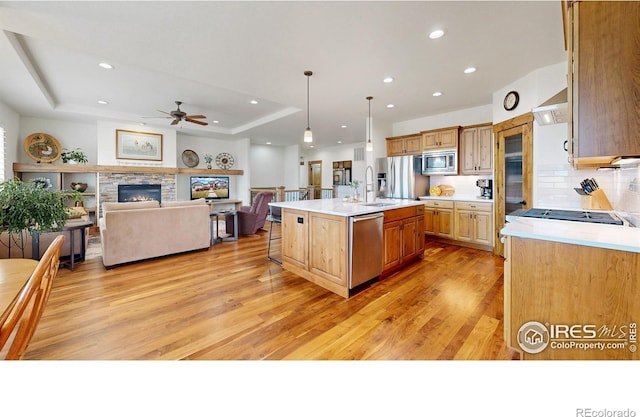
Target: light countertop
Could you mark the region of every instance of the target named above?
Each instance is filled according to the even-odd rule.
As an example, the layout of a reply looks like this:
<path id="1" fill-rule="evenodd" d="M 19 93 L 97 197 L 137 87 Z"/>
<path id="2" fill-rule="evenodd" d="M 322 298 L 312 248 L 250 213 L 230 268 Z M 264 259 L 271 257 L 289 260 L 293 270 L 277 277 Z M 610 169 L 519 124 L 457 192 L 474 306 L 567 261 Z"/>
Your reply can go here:
<path id="1" fill-rule="evenodd" d="M 270 202 L 270 206 L 283 208 L 300 210 L 347 217 L 368 214 L 405 207 L 424 205 L 423 201 L 404 199 L 379 199 L 367 203 L 363 202 L 347 202 L 342 199 L 333 198 L 335 199 L 318 199 L 297 201 L 285 202 Z M 364 204 L 387 203 L 392 205 L 378 206 L 368 206 Z"/>
<path id="2" fill-rule="evenodd" d="M 501 235 L 543 240 L 617 250 L 640 253 L 640 228 L 622 226 L 558 220 L 528 218 L 522 217 L 513 217 L 507 216 L 508 222 L 501 231 Z"/>
<path id="3" fill-rule="evenodd" d="M 476 195 L 455 194 L 451 196 L 420 196 L 419 199 L 422 200 L 431 200 L 452 201 L 477 202 L 487 202 L 492 203 L 494 199 L 489 199 L 481 198 Z"/>

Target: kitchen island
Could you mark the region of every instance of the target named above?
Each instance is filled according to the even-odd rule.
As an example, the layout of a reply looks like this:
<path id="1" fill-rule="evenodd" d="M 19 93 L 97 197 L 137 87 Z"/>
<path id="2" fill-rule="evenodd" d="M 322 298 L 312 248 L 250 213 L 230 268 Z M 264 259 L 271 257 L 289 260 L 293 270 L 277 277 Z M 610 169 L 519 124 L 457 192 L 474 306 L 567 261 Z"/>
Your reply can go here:
<path id="1" fill-rule="evenodd" d="M 637 325 L 640 320 L 640 228 L 569 221 L 517 217 L 511 219 L 500 232 L 505 238 L 504 291 L 504 308 L 505 339 L 509 347 L 522 351 L 522 359 L 638 359 Z"/>
<path id="2" fill-rule="evenodd" d="M 422 257 L 424 252 L 424 205 L 421 201 L 384 199 L 373 202 L 351 202 L 340 199 L 320 199 L 290 202 L 271 202 L 270 206 L 280 208 L 282 213 L 282 267 L 347 299 L 377 278 L 388 276 L 412 262 Z M 358 240 L 355 231 L 359 220 L 371 220 L 365 240 Z M 360 275 L 360 268 L 368 268 L 374 266 L 372 275 L 358 281 L 353 278 Z M 379 223 L 372 223 L 376 217 L 380 218 Z"/>

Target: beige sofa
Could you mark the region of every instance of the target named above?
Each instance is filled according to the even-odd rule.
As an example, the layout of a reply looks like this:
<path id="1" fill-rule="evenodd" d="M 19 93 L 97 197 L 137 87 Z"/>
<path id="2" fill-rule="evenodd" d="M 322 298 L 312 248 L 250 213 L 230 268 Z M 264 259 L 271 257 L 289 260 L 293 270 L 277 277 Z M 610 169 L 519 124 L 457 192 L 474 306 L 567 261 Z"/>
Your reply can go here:
<path id="1" fill-rule="evenodd" d="M 163 203 L 161 208 L 157 201 L 124 203 L 102 203 L 102 216 L 99 221 L 103 264 L 108 268 L 121 264 L 178 253 L 210 248 L 210 210 L 204 199 L 188 201 L 172 201 Z"/>

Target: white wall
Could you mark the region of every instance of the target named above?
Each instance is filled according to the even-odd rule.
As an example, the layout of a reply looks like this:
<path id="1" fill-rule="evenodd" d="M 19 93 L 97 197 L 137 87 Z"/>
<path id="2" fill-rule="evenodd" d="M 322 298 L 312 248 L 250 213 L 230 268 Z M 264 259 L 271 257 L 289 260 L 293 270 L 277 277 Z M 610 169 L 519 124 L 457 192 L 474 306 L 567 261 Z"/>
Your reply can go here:
<path id="1" fill-rule="evenodd" d="M 393 124 L 393 136 L 399 136 L 417 133 L 423 131 L 455 126 L 461 126 L 488 123 L 492 121 L 492 104 L 485 105 L 467 109 L 409 120 Z"/>
<path id="2" fill-rule="evenodd" d="M 26 117 L 20 118 L 20 133 L 18 141 L 18 152 L 16 156 L 16 160 L 21 163 L 34 163 L 34 160 L 29 157 L 23 149 L 23 143 L 25 138 L 34 133 L 46 133 L 57 139 L 63 149 L 73 149 L 78 148 L 82 149 L 87 156 L 90 164 L 97 164 L 97 145 L 96 138 L 97 132 L 95 124 Z M 61 164 L 62 160 L 57 160 L 55 164 Z M 114 137 L 114 145 L 115 147 L 115 135 Z"/>
<path id="3" fill-rule="evenodd" d="M 17 113 L 0 101 L 0 125 L 5 129 L 5 157 L 3 171 L 4 169 L 4 178 L 9 179 L 13 177 L 13 172 L 12 163 L 17 160 L 19 150 L 23 149 L 22 145 L 24 138 L 20 142 L 19 138 L 20 118 Z"/>

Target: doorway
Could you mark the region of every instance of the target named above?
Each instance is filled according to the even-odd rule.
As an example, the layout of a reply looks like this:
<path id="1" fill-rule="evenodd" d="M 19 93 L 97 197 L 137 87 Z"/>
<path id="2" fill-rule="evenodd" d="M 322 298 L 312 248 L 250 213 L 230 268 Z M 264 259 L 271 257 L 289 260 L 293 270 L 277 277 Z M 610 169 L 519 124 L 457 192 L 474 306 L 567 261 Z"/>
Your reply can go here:
<path id="1" fill-rule="evenodd" d="M 308 185 L 314 187 L 314 194 L 313 198 L 318 200 L 321 196 L 322 180 L 322 162 L 323 161 L 319 160 L 314 161 L 308 161 Z"/>
<path id="2" fill-rule="evenodd" d="M 494 254 L 504 256 L 504 246 L 500 239 L 500 230 L 504 227 L 506 220 L 506 215 L 520 209 L 530 208 L 533 203 L 533 113 L 526 114 L 497 124 L 493 127 L 496 140 L 494 148 L 494 159 L 496 163 L 494 179 L 495 194 L 494 199 L 494 219 L 495 235 Z"/>

